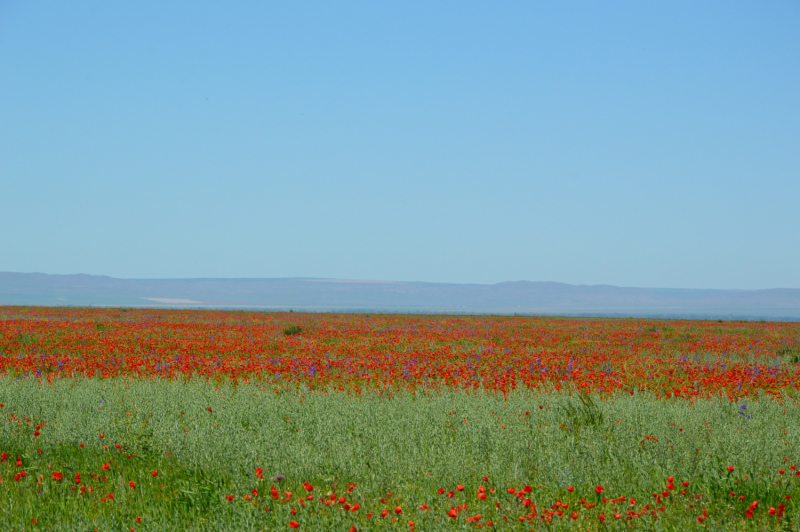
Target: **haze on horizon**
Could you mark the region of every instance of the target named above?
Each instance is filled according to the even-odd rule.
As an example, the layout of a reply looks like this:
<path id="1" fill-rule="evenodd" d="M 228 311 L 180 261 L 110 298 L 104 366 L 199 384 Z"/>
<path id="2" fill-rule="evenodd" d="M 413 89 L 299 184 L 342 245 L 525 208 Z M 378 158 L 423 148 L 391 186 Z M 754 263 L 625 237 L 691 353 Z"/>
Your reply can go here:
<path id="1" fill-rule="evenodd" d="M 82 273 L 132 279 L 242 278 L 320 278 L 461 283 L 493 283 L 522 280 L 636 287 L 745 289 L 800 288 L 800 97 L 800 4 L 796 2 L 556 3 L 407 2 L 402 4 L 293 2 L 287 5 L 255 3 L 138 2 L 134 4 L 30 2 L 0 2 L 0 272 Z"/>

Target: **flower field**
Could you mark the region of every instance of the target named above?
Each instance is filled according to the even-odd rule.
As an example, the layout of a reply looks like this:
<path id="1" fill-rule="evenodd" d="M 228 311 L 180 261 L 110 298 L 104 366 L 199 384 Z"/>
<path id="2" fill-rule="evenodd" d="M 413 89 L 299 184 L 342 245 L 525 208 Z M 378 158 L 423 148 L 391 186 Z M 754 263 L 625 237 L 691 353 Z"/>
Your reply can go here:
<path id="1" fill-rule="evenodd" d="M 0 530 L 477 530 L 796 530 L 800 521 L 800 452 L 800 391 L 800 324 L 784 323 L 489 316 L 407 316 L 159 310 L 2 307 L 0 321 Z"/>

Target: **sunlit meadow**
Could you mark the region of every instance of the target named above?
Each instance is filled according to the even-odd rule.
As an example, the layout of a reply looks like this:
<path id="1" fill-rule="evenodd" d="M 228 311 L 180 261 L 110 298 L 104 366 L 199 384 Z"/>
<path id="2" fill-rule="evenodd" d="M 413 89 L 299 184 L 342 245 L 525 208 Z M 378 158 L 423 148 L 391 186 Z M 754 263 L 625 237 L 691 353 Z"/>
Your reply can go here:
<path id="1" fill-rule="evenodd" d="M 800 521 L 800 409 L 796 398 L 800 384 L 800 324 L 783 323 L 474 316 L 406 316 L 114 309 L 3 308 L 0 318 L 0 530 L 325 530 L 350 531 L 393 530 L 796 530 Z"/>

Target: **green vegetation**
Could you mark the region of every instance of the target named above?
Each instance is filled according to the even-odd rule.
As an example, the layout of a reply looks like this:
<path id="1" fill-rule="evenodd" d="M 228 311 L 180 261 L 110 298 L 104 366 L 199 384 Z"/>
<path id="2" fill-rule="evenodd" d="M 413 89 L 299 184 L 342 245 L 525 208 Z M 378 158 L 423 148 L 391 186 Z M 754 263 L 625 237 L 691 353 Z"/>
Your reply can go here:
<path id="1" fill-rule="evenodd" d="M 290 336 L 300 334 L 302 331 L 302 327 L 301 327 L 297 325 L 293 325 L 286 327 L 283 331 L 283 335 Z"/>
<path id="2" fill-rule="evenodd" d="M 57 379 L 51 385 L 0 376 L 0 451 L 9 455 L 0 465 L 0 530 L 288 530 L 292 520 L 303 530 L 409 530 L 409 520 L 418 531 L 471 530 L 490 521 L 497 530 L 681 530 L 794 530 L 799 522 L 800 480 L 790 466 L 799 462 L 800 414 L 797 403 L 764 397 L 738 404 L 723 400 L 666 400 L 640 394 L 621 394 L 612 399 L 578 394 L 513 392 L 507 397 L 464 392 L 351 395 L 298 390 L 274 392 L 251 384 L 217 387 L 203 380 Z M 532 512 L 507 490 L 526 487 L 539 515 L 523 523 L 519 518 Z M 558 500 L 570 506 L 548 523 L 540 519 Z M 780 518 L 767 511 L 784 503 L 785 515 Z M 753 518 L 744 517 L 753 500 L 759 503 Z M 338 496 L 360 509 L 346 511 Z M 271 498 L 271 485 L 276 487 L 280 500 Z M 486 500 L 478 497 L 480 485 L 486 488 Z M 336 494 L 333 505 L 319 501 Z M 454 506 L 459 508 L 455 519 L 447 515 Z M 674 477 L 674 489 L 667 489 L 668 477 Z M 314 496 L 300 505 L 300 497 Z"/>

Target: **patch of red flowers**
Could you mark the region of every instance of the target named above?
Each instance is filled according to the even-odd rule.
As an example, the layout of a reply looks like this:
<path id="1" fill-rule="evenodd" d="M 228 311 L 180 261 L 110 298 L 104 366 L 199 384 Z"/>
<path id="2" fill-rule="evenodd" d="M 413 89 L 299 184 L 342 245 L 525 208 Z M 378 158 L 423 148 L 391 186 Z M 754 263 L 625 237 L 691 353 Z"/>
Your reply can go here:
<path id="1" fill-rule="evenodd" d="M 24 376 L 46 379 L 58 376 L 112 377 L 122 375 L 173 378 L 183 376 L 265 381 L 279 388 L 298 385 L 356 391 L 447 387 L 480 388 L 502 394 L 515 389 L 571 386 L 603 393 L 648 391 L 668 400 L 722 395 L 736 400 L 761 390 L 777 397 L 800 386 L 798 370 L 787 365 L 775 367 L 774 355 L 785 347 L 786 338 L 796 337 L 800 323 L 744 323 L 678 320 L 609 320 L 468 316 L 428 316 L 320 314 L 238 313 L 235 320 L 223 311 L 128 309 L 31 308 L 3 307 L 0 323 L 0 372 L 14 371 Z M 301 327 L 301 334 L 281 334 L 288 325 Z"/>

